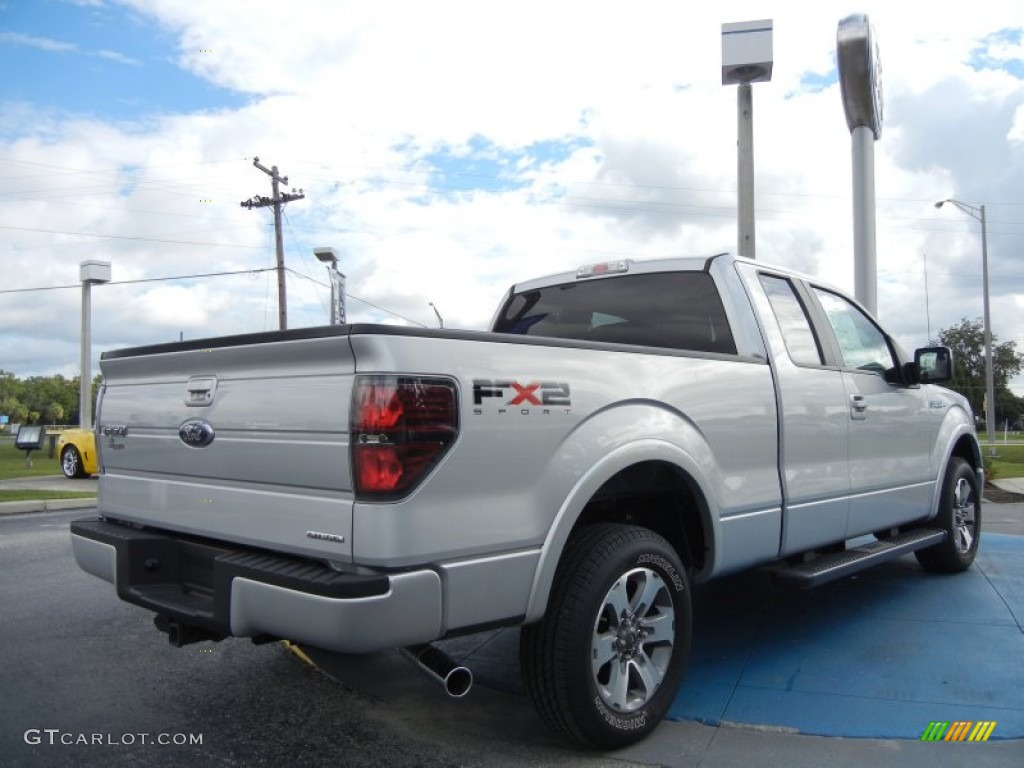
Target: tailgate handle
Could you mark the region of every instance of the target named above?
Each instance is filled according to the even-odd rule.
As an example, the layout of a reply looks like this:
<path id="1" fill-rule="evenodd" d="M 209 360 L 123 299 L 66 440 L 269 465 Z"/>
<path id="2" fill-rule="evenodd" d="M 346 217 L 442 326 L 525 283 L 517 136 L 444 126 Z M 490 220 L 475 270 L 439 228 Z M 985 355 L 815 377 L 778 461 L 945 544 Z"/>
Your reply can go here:
<path id="1" fill-rule="evenodd" d="M 184 401 L 187 406 L 208 406 L 212 404 L 217 387 L 217 380 L 215 376 L 190 377 L 187 386 Z"/>

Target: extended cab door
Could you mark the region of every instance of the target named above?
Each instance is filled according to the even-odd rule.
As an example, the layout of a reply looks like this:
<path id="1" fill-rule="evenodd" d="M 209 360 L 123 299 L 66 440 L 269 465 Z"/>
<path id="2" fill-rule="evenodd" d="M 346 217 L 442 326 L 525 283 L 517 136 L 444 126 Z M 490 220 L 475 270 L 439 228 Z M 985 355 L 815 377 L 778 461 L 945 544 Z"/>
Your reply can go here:
<path id="1" fill-rule="evenodd" d="M 895 344 L 859 307 L 840 294 L 815 286 L 810 291 L 822 314 L 822 337 L 832 349 L 825 352 L 834 357 L 841 369 L 846 401 L 851 496 L 847 537 L 879 530 L 922 517 L 928 514 L 936 473 L 931 465 L 932 426 L 926 394 L 920 386 L 901 383 L 899 372 L 902 363 Z"/>
<path id="2" fill-rule="evenodd" d="M 808 306 L 812 300 L 799 282 L 787 276 L 741 265 L 741 273 L 746 277 L 772 356 L 778 402 L 780 438 L 780 471 L 785 509 L 779 555 L 793 554 L 844 539 L 848 525 L 850 486 L 848 443 L 849 420 L 842 372 L 826 359 L 824 347 L 811 321 Z"/>

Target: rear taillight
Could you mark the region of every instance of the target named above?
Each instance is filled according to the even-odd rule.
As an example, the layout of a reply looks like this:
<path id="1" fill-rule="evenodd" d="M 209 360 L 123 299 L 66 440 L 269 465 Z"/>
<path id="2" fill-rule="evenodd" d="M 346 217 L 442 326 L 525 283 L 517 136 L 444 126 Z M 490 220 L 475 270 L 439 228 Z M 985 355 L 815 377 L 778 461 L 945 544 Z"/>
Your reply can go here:
<path id="1" fill-rule="evenodd" d="M 426 475 L 445 453 L 458 434 L 458 403 L 455 383 L 447 379 L 400 376 L 367 376 L 357 376 L 353 393 L 351 435 L 353 478 L 357 498 L 382 500 L 398 498 L 410 492 Z"/>

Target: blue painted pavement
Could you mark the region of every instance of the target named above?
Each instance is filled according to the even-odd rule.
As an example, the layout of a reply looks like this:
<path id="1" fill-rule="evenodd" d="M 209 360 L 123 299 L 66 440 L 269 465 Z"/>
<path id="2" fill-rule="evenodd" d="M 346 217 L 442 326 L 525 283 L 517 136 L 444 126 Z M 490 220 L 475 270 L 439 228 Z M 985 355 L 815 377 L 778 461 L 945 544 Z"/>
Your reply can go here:
<path id="1" fill-rule="evenodd" d="M 668 717 L 716 724 L 727 722 L 792 729 L 800 733 L 847 737 L 919 739 L 931 721 L 997 721 L 991 739 L 1024 738 L 1024 536 L 984 534 L 975 566 L 962 575 L 929 574 L 910 556 L 806 593 L 776 586 L 765 571 L 747 572 L 702 586 L 695 591 L 694 638 L 689 670 Z"/>

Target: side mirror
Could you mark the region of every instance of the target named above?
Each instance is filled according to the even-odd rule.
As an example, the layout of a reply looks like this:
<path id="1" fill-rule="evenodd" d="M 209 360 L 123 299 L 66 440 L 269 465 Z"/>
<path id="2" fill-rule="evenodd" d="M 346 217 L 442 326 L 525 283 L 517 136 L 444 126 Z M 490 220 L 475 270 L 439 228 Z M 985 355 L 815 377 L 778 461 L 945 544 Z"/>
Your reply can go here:
<path id="1" fill-rule="evenodd" d="M 951 350 L 946 347 L 928 347 L 915 350 L 914 365 L 917 370 L 920 383 L 942 383 L 951 381 L 953 377 L 953 362 Z"/>

